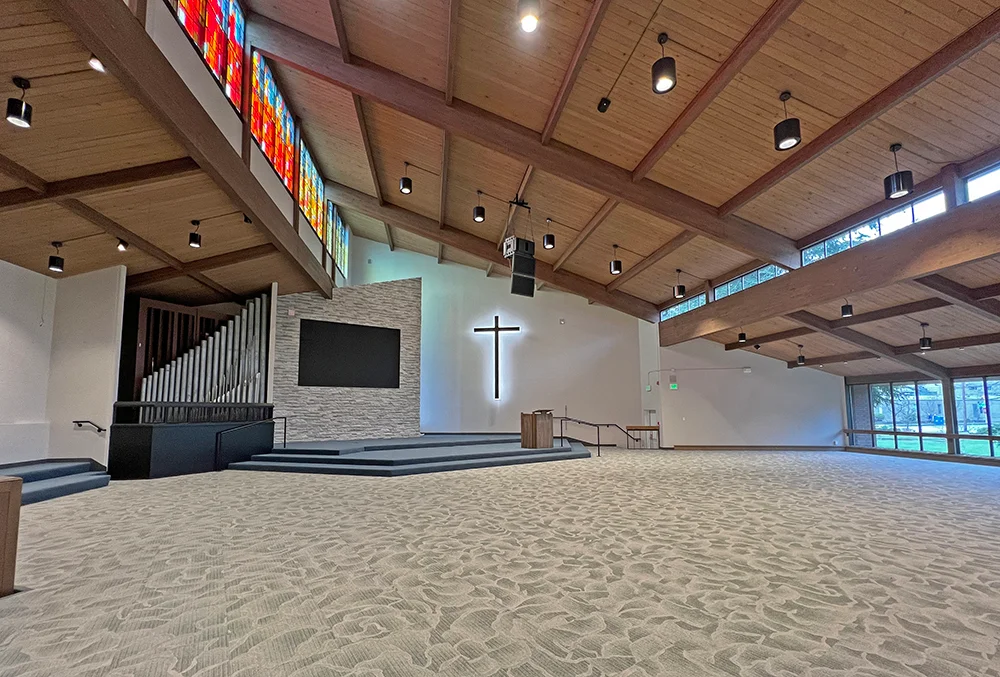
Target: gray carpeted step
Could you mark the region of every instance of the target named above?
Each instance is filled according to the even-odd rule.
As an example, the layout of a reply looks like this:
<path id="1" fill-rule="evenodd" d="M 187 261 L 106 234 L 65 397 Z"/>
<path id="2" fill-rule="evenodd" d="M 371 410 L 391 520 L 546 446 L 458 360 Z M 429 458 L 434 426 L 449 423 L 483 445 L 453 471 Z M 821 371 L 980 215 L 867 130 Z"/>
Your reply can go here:
<path id="1" fill-rule="evenodd" d="M 407 457 L 394 456 L 374 457 L 367 451 L 365 456 L 353 455 L 341 456 L 276 452 L 253 455 L 251 461 L 275 463 L 313 463 L 337 465 L 349 464 L 358 465 L 392 466 L 479 459 L 498 458 L 565 451 L 569 451 L 571 447 L 543 449 L 512 449 L 507 445 L 497 445 L 506 447 L 492 451 L 487 449 L 482 451 L 464 450 L 449 453 L 445 447 L 439 453 L 422 455 L 418 454 Z"/>
<path id="2" fill-rule="evenodd" d="M 415 438 L 405 438 L 397 440 L 373 440 L 310 442 L 291 442 L 286 449 L 275 449 L 280 453 L 287 453 L 329 456 L 344 456 L 373 451 L 388 451 L 404 449 L 435 448 L 458 446 L 471 446 L 515 442 L 520 442 L 520 436 L 512 435 L 497 435 L 476 439 L 471 436 L 455 434 L 454 439 L 447 439 L 447 436 L 429 436 L 425 439 Z"/>
<path id="3" fill-rule="evenodd" d="M 56 477 L 25 483 L 22 488 L 22 506 L 37 502 L 106 486 L 110 483 L 110 476 L 102 471 L 94 471 Z"/>
<path id="4" fill-rule="evenodd" d="M 25 484 L 37 481 L 75 474 L 91 472 L 92 464 L 88 461 L 68 461 L 66 462 L 46 462 L 30 463 L 0 468 L 0 475 L 21 477 Z"/>
<path id="5" fill-rule="evenodd" d="M 583 450 L 568 450 L 560 452 L 526 453 L 510 456 L 438 462 L 416 463 L 389 466 L 342 463 L 336 464 L 252 461 L 232 463 L 228 468 L 239 470 L 251 470 L 275 472 L 288 472 L 377 476 L 387 477 L 448 471 L 575 459 L 591 458 L 590 452 Z"/>

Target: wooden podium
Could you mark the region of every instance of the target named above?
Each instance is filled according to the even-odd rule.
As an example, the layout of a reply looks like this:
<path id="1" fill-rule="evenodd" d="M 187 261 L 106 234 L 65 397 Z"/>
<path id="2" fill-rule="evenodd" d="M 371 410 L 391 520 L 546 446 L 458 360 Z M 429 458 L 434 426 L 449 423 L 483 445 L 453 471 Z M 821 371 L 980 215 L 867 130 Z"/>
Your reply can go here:
<path id="1" fill-rule="evenodd" d="M 537 410 L 531 413 L 521 413 L 521 447 L 528 449 L 545 449 L 553 447 L 553 417 L 552 410 Z"/>

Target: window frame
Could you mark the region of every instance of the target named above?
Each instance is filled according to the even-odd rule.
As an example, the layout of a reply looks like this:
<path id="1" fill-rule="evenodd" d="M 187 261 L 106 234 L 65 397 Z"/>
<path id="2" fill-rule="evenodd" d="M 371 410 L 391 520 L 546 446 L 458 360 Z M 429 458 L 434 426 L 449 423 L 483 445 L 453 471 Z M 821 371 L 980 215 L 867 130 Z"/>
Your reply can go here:
<path id="1" fill-rule="evenodd" d="M 702 307 L 708 304 L 707 292 L 702 292 L 682 300 L 667 307 L 662 309 L 659 314 L 660 322 L 664 322 Z M 702 299 L 701 303 L 693 306 L 687 310 L 681 311 L 670 317 L 665 317 L 664 314 L 679 306 L 690 303 L 697 299 Z"/>

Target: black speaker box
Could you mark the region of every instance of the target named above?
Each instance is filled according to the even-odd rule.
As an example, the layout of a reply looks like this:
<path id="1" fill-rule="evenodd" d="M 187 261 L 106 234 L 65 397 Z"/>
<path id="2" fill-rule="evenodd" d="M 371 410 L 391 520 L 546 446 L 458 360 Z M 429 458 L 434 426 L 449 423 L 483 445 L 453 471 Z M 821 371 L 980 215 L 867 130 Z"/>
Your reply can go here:
<path id="1" fill-rule="evenodd" d="M 532 278 L 513 275 L 511 279 L 511 294 L 529 297 L 534 297 L 535 286 L 534 279 Z"/>
<path id="2" fill-rule="evenodd" d="M 512 258 L 512 275 L 534 278 L 535 274 L 536 263 L 535 259 L 531 256 L 520 254 L 515 254 Z"/>

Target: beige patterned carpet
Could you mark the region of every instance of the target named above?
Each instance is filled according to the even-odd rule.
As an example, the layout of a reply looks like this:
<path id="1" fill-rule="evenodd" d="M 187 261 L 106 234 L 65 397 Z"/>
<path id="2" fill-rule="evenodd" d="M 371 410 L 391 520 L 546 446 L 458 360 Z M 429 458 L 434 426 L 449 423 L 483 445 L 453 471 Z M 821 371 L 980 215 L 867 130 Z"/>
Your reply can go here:
<path id="1" fill-rule="evenodd" d="M 128 483 L 24 508 L 17 584 L 29 590 L 0 601 L 0 677 L 212 676 L 271 677 L 470 675 L 553 676 L 624 675 L 787 677 L 999 677 L 1000 665 L 1000 469 L 838 453 L 616 452 L 594 459 L 388 479 L 237 472 Z"/>

